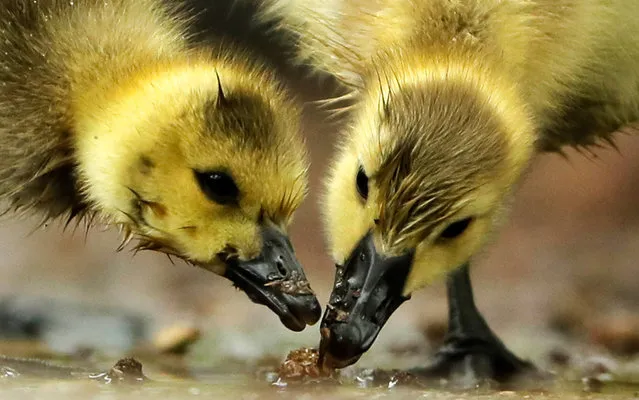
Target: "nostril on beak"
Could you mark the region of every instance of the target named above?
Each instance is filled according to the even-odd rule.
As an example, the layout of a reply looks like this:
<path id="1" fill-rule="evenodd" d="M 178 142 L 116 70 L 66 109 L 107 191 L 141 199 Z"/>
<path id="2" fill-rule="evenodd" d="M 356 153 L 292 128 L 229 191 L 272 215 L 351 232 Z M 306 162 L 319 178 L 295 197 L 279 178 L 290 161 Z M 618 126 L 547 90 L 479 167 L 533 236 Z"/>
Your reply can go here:
<path id="1" fill-rule="evenodd" d="M 283 258 L 281 255 L 279 255 L 276 260 L 276 266 L 278 271 L 282 276 L 283 278 L 287 278 L 288 276 L 288 272 L 285 266 Z"/>

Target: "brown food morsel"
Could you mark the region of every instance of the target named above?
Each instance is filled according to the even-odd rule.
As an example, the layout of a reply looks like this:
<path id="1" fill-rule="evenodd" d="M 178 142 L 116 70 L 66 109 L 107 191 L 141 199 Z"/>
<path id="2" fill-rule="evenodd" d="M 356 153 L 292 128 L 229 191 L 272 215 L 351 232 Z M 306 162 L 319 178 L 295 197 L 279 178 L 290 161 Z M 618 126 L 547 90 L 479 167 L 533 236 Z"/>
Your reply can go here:
<path id="1" fill-rule="evenodd" d="M 317 349 L 309 348 L 300 348 L 290 352 L 287 357 L 278 370 L 278 374 L 281 379 L 295 381 L 307 379 L 313 379 L 326 378 L 331 376 L 333 371 L 322 369 L 319 365 L 319 354 Z"/>
<path id="2" fill-rule="evenodd" d="M 274 286 L 278 287 L 281 292 L 286 294 L 293 295 L 311 295 L 315 293 L 311 288 L 309 283 L 306 279 L 302 279 L 300 275 L 295 271 L 293 271 L 289 279 L 285 280 L 278 280 L 267 283 L 265 286 Z"/>
<path id="3" fill-rule="evenodd" d="M 181 325 L 174 325 L 160 331 L 154 338 L 154 346 L 159 352 L 167 354 L 176 354 L 183 355 L 188 351 L 189 347 L 198 341 L 201 336 L 201 331 L 198 329 L 193 327 Z"/>
<path id="4" fill-rule="evenodd" d="M 90 375 L 90 379 L 98 380 L 108 384 L 113 383 L 139 383 L 149 380 L 142 372 L 142 364 L 138 361 L 132 358 L 125 358 L 120 360 L 107 372 Z"/>

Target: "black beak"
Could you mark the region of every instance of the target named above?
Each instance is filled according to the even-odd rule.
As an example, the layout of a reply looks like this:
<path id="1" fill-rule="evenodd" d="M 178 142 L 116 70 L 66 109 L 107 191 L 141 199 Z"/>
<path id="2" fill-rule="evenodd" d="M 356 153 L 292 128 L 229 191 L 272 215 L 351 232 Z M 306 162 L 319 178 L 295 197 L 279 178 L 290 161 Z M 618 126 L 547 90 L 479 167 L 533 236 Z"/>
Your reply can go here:
<path id="1" fill-rule="evenodd" d="M 225 260 L 227 266 L 224 276 L 232 281 L 239 288 L 244 291 L 253 302 L 267 306 L 278 315 L 283 324 L 292 331 L 302 331 L 306 326 L 315 324 L 321 318 L 321 307 L 305 276 L 303 269 L 296 257 L 292 246 L 287 236 L 274 227 L 269 226 L 262 229 L 263 248 L 260 255 L 253 259 L 244 261 L 233 258 Z"/>
<path id="2" fill-rule="evenodd" d="M 343 267 L 338 266 L 333 290 L 321 324 L 320 363 L 323 367 L 334 368 L 342 368 L 354 363 L 371 347 L 383 326 L 396 309 L 410 297 L 401 296 L 414 256 L 413 251 L 394 257 L 384 257 L 377 253 L 372 236 L 369 232 L 359 243 Z"/>

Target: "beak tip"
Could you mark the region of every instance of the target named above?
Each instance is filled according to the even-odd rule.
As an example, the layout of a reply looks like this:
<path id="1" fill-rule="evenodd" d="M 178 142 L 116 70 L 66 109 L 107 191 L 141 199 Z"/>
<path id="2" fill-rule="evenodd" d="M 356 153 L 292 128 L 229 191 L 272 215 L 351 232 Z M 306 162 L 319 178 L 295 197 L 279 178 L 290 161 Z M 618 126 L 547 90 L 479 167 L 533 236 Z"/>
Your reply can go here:
<path id="1" fill-rule="evenodd" d="M 286 235 L 277 229 L 271 227 L 263 228 L 262 233 L 264 245 L 260 255 L 250 260 L 235 260 L 227 266 L 224 276 L 233 281 L 235 285 L 244 291 L 254 303 L 265 305 L 277 314 L 281 322 L 290 330 L 297 332 L 303 331 L 307 325 L 313 325 L 321 319 L 321 307 L 306 278 L 302 267 L 295 256 L 294 251 Z"/>
<path id="2" fill-rule="evenodd" d="M 306 324 L 302 323 L 291 323 L 286 320 L 280 317 L 280 321 L 290 330 L 294 332 L 301 332 L 306 328 Z"/>
<path id="3" fill-rule="evenodd" d="M 342 368 L 356 363 L 372 345 L 385 323 L 393 313 L 408 297 L 405 294 L 407 279 L 412 263 L 414 252 L 410 251 L 397 256 L 386 256 L 378 253 L 370 234 L 363 238 L 347 259 L 344 266 L 339 267 L 330 300 L 321 325 L 320 357 L 324 366 Z"/>
<path id="4" fill-rule="evenodd" d="M 306 322 L 310 326 L 312 326 L 316 324 L 320 321 L 322 314 L 322 309 L 317 298 L 314 298 L 314 302 L 313 303 L 309 308 L 309 317 Z"/>

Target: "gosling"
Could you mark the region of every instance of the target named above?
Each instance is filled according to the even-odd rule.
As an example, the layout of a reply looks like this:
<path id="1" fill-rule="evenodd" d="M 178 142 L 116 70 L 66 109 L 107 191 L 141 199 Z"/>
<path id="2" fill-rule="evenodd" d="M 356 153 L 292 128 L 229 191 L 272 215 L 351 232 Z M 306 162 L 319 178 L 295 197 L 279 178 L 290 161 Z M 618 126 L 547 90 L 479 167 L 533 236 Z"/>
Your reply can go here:
<path id="1" fill-rule="evenodd" d="M 474 304 L 468 260 L 488 243 L 505 219 L 515 190 L 537 152 L 561 152 L 564 146 L 584 147 L 613 141 L 612 132 L 629 126 L 639 118 L 639 2 L 631 0 L 376 0 L 267 0 L 262 7 L 262 21 L 277 21 L 281 29 L 294 33 L 298 39 L 297 59 L 335 77 L 350 91 L 333 102 L 348 101 L 349 124 L 327 178 L 323 209 L 328 242 L 337 270 L 333 292 L 322 321 L 320 351 L 324 365 L 343 367 L 354 363 L 368 350 L 392 313 L 414 292 L 447 275 L 450 319 L 447 338 L 432 364 L 422 370 L 423 374 L 447 377 L 464 365 L 478 376 L 504 381 L 537 368 L 513 355 L 492 332 Z"/>
<path id="2" fill-rule="evenodd" d="M 46 220 L 62 218 L 117 227 L 123 231 L 124 243 L 137 238 L 136 248 L 161 251 L 228 278 L 255 302 L 269 307 L 290 330 L 299 331 L 319 320 L 322 311 L 288 238 L 287 228 L 307 191 L 307 152 L 299 131 L 300 110 L 271 68 L 251 59 L 246 52 L 221 41 L 216 51 L 191 45 L 187 32 L 190 16 L 185 9 L 156 0 L 37 0 L 5 0 L 0 11 L 0 199 L 8 210 L 19 215 L 39 214 Z"/>

